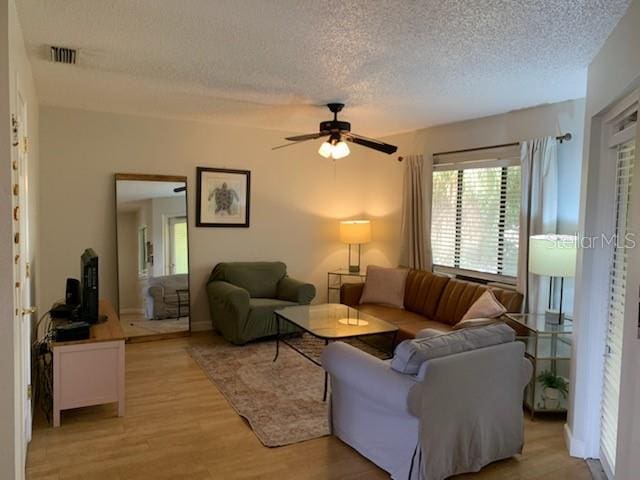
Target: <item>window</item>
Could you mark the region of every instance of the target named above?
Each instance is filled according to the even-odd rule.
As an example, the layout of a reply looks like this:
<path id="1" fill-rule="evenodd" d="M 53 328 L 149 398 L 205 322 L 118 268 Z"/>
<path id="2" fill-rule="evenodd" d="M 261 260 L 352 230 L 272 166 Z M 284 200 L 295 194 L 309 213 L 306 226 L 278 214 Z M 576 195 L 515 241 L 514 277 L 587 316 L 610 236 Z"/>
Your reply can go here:
<path id="1" fill-rule="evenodd" d="M 517 277 L 520 203 L 520 166 L 513 160 L 505 161 L 469 162 L 463 168 L 461 163 L 450 163 L 440 169 L 437 163 L 433 175 L 432 232 L 433 263 L 437 266 L 483 273 L 486 279 L 496 275 L 502 277 Z"/>

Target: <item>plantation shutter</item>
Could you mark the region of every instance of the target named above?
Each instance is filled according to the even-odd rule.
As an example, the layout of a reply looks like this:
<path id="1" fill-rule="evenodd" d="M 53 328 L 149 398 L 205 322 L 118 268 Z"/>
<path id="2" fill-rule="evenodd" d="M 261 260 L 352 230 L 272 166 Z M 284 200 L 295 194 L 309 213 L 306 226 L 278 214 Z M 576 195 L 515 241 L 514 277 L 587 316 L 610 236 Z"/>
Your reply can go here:
<path id="1" fill-rule="evenodd" d="M 624 242 L 626 238 L 629 206 L 635 155 L 635 140 L 616 146 L 615 226 L 615 237 L 618 241 L 614 244 L 609 282 L 609 296 L 606 350 L 603 373 L 603 387 L 601 411 L 601 454 L 603 462 L 612 475 L 615 470 L 615 464 L 617 447 L 618 411 L 620 392 L 621 367 L 627 267 L 627 255 Z"/>
<path id="2" fill-rule="evenodd" d="M 435 265 L 457 269 L 511 277 L 517 277 L 517 270 L 520 200 L 520 171 L 519 160 L 513 157 L 513 152 L 509 151 L 509 158 L 495 158 L 489 159 L 465 158 L 456 160 L 435 158 L 432 197 L 432 241 L 433 261 Z"/>

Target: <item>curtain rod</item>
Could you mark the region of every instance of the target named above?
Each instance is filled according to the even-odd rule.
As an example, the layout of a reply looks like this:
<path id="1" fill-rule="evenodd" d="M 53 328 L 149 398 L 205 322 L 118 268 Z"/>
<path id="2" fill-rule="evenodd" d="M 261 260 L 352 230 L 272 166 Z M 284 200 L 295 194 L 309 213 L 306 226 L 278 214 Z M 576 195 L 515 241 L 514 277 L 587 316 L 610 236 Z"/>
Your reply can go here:
<path id="1" fill-rule="evenodd" d="M 511 143 L 496 145 L 474 148 L 434 153 L 433 156 L 462 153 L 492 149 L 498 148 L 515 146 L 520 145 L 521 142 L 514 142 Z M 569 141 L 573 138 L 571 133 L 566 133 L 560 136 L 556 136 L 556 140 L 562 143 L 565 141 Z"/>

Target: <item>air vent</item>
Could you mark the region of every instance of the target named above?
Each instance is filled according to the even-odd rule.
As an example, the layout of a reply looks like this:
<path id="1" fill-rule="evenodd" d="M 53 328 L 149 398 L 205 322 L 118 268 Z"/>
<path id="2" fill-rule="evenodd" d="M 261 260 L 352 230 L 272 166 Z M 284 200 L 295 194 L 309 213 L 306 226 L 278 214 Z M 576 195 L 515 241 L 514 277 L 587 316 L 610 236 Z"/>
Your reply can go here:
<path id="1" fill-rule="evenodd" d="M 72 65 L 76 64 L 77 54 L 77 50 L 69 48 L 63 47 L 51 46 L 50 52 L 51 56 L 51 61 L 58 63 L 68 64 Z"/>

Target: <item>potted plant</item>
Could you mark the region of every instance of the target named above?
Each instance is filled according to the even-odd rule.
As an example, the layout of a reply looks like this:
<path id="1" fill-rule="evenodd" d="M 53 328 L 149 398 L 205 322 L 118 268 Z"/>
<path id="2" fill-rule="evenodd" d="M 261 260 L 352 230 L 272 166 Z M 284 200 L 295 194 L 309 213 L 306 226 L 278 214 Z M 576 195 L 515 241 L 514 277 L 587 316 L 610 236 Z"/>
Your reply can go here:
<path id="1" fill-rule="evenodd" d="M 542 393 L 544 404 L 544 408 L 548 410 L 556 410 L 560 408 L 561 398 L 566 400 L 568 393 L 568 382 L 565 378 L 555 374 L 549 370 L 545 370 L 538 375 L 537 380 L 543 387 Z"/>

